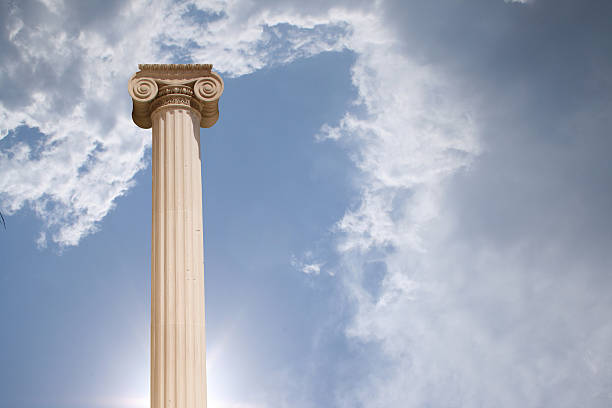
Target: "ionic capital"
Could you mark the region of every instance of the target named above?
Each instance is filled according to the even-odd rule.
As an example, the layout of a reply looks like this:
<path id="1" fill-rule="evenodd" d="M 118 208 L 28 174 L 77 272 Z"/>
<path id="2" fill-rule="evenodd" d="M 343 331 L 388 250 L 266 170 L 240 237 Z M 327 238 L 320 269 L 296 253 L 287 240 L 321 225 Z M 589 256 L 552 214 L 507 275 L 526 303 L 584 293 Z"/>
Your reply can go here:
<path id="1" fill-rule="evenodd" d="M 152 122 L 151 115 L 158 109 L 166 107 L 188 108 L 198 112 L 201 118 L 200 127 L 208 128 L 215 124 L 219 116 L 218 101 L 223 91 L 223 81 L 219 75 L 212 70 L 212 64 L 139 64 L 139 71 L 129 79 L 129 92 L 133 101 L 133 108 L 132 117 L 136 125 L 142 128 L 152 128 Z"/>

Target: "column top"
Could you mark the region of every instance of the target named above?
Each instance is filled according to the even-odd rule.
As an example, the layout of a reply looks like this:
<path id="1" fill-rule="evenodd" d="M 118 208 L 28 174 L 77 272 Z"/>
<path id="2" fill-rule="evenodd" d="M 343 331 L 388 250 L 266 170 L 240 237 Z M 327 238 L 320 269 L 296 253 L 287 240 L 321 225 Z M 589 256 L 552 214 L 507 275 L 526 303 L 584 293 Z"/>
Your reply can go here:
<path id="1" fill-rule="evenodd" d="M 213 65 L 211 64 L 139 64 L 138 67 L 142 72 L 161 73 L 173 73 L 177 72 L 179 73 L 187 71 L 196 71 L 211 72 Z"/>
<path id="2" fill-rule="evenodd" d="M 201 117 L 200 127 L 210 127 L 215 124 L 219 117 L 218 101 L 223 91 L 224 84 L 222 79 L 216 72 L 212 71 L 212 64 L 139 64 L 140 71 L 136 72 L 129 80 L 128 89 L 133 101 L 133 108 L 132 117 L 136 125 L 142 128 L 148 128 L 152 126 L 151 114 L 159 108 L 164 107 L 189 108 L 199 113 Z"/>

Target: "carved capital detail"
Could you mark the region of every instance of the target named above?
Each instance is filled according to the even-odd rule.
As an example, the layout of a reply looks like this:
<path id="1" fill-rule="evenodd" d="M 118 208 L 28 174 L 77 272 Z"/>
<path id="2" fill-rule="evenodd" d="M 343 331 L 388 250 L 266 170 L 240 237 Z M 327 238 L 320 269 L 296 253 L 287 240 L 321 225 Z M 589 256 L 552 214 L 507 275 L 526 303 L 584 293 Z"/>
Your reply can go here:
<path id="1" fill-rule="evenodd" d="M 216 122 L 219 115 L 218 102 L 224 87 L 223 80 L 212 68 L 212 64 L 141 64 L 138 72 L 131 77 L 128 88 L 133 101 L 132 119 L 140 128 L 152 128 L 151 114 L 157 109 L 169 105 L 191 108 L 201 115 L 200 127 L 212 127 Z"/>

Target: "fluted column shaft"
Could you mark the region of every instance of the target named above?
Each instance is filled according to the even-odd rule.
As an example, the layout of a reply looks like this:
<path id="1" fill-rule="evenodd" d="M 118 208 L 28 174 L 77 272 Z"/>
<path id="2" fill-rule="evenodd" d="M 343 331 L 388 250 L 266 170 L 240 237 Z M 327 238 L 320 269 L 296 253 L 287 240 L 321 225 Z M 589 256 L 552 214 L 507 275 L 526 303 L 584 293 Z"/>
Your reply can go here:
<path id="1" fill-rule="evenodd" d="M 132 117 L 136 125 L 144 129 L 152 128 L 153 139 L 152 168 L 152 225 L 151 368 L 151 408 L 206 408 L 205 328 L 201 170 L 199 129 L 213 126 L 219 118 L 218 102 L 224 87 L 222 78 L 212 70 L 212 64 L 139 64 L 139 70 L 129 79 L 128 90 L 133 102 Z"/>
<path id="2" fill-rule="evenodd" d="M 206 372 L 205 361 L 204 290 L 201 169 L 199 133 L 201 117 L 199 112 L 187 106 L 167 105 L 152 111 L 152 198 L 153 206 L 152 219 L 151 376 L 151 408 L 206 408 Z"/>

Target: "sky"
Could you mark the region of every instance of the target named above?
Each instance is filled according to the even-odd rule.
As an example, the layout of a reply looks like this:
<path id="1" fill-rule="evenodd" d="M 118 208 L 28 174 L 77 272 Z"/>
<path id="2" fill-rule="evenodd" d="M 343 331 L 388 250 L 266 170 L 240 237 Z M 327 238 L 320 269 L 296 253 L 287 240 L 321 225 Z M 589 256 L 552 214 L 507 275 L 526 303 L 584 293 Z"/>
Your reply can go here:
<path id="1" fill-rule="evenodd" d="M 133 125 L 127 82 L 140 63 L 212 63 L 225 82 L 217 125 L 201 130 L 206 298 L 208 401 L 211 408 L 343 408 L 612 407 L 612 216 L 612 2 L 591 0 L 436 0 L 422 1 L 136 0 L 132 1 L 26 0 L 1 2 L 0 11 L 0 209 L 7 223 L 0 231 L 0 407 L 134 408 L 149 407 L 151 133 Z"/>

